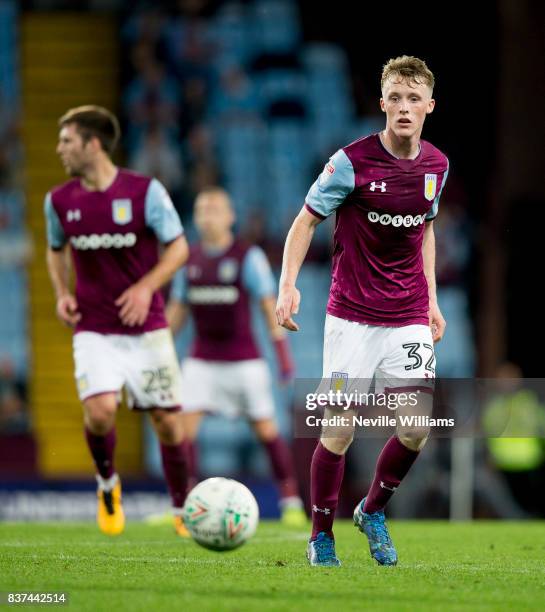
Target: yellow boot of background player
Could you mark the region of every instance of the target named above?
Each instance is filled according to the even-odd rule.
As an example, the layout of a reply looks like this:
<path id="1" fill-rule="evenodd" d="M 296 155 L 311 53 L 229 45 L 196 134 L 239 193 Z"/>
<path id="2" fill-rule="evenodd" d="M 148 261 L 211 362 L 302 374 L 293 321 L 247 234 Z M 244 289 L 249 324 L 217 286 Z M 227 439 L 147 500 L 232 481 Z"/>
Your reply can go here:
<path id="1" fill-rule="evenodd" d="M 151 515 L 145 518 L 145 523 L 149 525 L 156 526 L 171 525 L 173 524 L 175 532 L 179 536 L 185 538 L 191 538 L 190 534 L 185 524 L 181 515 L 175 512 L 178 509 L 174 509 L 175 514 L 174 515 L 170 512 Z"/>
<path id="2" fill-rule="evenodd" d="M 303 528 L 307 526 L 308 520 L 304 509 L 302 500 L 296 496 L 290 496 L 292 497 L 287 497 L 280 500 L 281 520 L 282 525 L 294 528 Z"/>
<path id="3" fill-rule="evenodd" d="M 174 515 L 174 527 L 177 535 L 184 538 L 189 538 L 190 534 L 183 520 L 182 516 Z"/>
<path id="4" fill-rule="evenodd" d="M 97 493 L 98 502 L 97 511 L 97 522 L 100 529 L 103 533 L 112 536 L 118 535 L 123 532 L 125 524 L 125 517 L 121 501 L 121 484 L 118 476 L 115 484 L 110 490 L 105 490 L 99 480 L 99 487 Z"/>

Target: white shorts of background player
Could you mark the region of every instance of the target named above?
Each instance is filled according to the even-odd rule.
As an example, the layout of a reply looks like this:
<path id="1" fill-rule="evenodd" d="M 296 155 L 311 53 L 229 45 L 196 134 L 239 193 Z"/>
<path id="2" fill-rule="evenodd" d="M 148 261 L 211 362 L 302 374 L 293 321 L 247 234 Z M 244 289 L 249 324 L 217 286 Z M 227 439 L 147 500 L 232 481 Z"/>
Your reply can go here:
<path id="1" fill-rule="evenodd" d="M 165 328 L 137 335 L 103 334 L 85 331 L 75 334 L 73 340 L 73 349 L 75 365 L 75 376 L 80 400 L 84 400 L 92 396 L 108 392 L 116 392 L 121 400 L 121 390 L 125 387 L 129 407 L 143 409 L 156 407 L 163 408 L 179 407 L 182 403 L 180 369 L 170 330 Z"/>
<path id="2" fill-rule="evenodd" d="M 272 390 L 271 376 L 267 363 L 262 359 L 254 359 L 229 362 L 221 361 L 211 361 L 195 358 L 187 358 L 182 363 L 182 388 L 184 413 L 204 411 L 221 415 L 228 418 L 245 417 L 252 421 L 274 418 L 275 411 Z"/>

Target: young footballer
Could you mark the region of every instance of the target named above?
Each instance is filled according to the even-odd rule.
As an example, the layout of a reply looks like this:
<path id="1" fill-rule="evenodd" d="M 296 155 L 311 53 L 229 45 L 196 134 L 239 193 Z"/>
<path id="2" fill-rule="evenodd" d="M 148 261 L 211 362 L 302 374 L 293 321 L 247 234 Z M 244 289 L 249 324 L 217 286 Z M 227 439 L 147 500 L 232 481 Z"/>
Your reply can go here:
<path id="1" fill-rule="evenodd" d="M 434 109 L 434 76 L 423 61 L 415 57 L 403 56 L 388 61 L 382 72 L 380 106 L 386 117 L 385 129 L 381 132 L 358 140 L 337 151 L 330 159 L 307 195 L 305 205 L 294 222 L 287 237 L 276 313 L 279 324 L 294 332 L 299 329 L 292 316 L 298 313 L 300 295 L 295 283 L 316 226 L 329 215 L 336 213 L 331 286 L 325 321 L 323 379 L 369 382 L 375 376 L 378 385 L 387 391 L 419 392 L 423 409 L 430 410 L 432 385 L 428 382 L 434 375 L 434 342 L 440 341 L 445 329 L 445 322 L 437 304 L 434 269 L 435 251 L 433 220 L 437 214 L 440 196 L 447 178 L 449 164 L 444 154 L 421 137 L 425 119 Z M 401 426 L 398 418 L 396 434 L 388 440 L 378 458 L 372 486 L 354 511 L 354 523 L 367 536 L 372 557 L 381 565 L 396 565 L 397 554 L 385 523 L 384 508 L 420 453 L 429 433 L 425 426 Z M 342 427 L 333 432 L 324 430 L 314 453 L 311 465 L 312 533 L 306 552 L 312 566 L 338 566 L 333 531 L 333 524 L 344 468 L 345 454 L 352 441 L 354 427 Z M 328 407 L 326 416 L 335 414 L 334 407 Z M 408 409 L 398 406 L 398 416 Z"/>

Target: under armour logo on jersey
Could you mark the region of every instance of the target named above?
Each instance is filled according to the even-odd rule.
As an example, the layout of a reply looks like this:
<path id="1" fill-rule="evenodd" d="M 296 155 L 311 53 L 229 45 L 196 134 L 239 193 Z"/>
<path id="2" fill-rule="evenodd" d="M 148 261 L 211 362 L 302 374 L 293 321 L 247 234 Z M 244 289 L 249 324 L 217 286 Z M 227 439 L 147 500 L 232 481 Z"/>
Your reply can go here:
<path id="1" fill-rule="evenodd" d="M 391 487 L 387 485 L 382 481 L 380 481 L 380 487 L 382 488 L 390 491 L 395 492 L 395 491 L 397 487 Z"/>
<path id="2" fill-rule="evenodd" d="M 324 509 L 319 508 L 315 505 L 313 505 L 313 508 L 312 508 L 314 512 L 321 512 L 325 514 L 325 515 L 329 515 L 331 513 L 331 509 L 327 508 L 322 508 Z"/>
<path id="3" fill-rule="evenodd" d="M 370 186 L 369 190 L 374 192 L 376 189 L 380 189 L 380 191 L 384 193 L 386 190 L 386 182 L 382 181 L 382 182 L 377 184 L 374 180 Z"/>
<path id="4" fill-rule="evenodd" d="M 82 220 L 81 219 L 81 212 L 78 208 L 74 210 L 68 210 L 66 216 L 66 218 L 67 222 L 78 221 Z"/>

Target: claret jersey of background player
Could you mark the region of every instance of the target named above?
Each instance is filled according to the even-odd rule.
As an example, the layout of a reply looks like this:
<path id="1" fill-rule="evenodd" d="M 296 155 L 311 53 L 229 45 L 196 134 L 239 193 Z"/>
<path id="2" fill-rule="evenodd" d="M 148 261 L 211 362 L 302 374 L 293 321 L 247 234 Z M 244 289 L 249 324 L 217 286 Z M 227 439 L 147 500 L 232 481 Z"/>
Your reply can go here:
<path id="1" fill-rule="evenodd" d="M 158 181 L 121 168 L 113 182 L 105 191 L 89 191 L 84 188 L 79 178 L 72 179 L 48 193 L 45 200 L 48 240 L 51 249 L 61 249 L 68 242 L 71 246 L 76 275 L 76 296 L 81 317 L 75 331 L 91 331 L 107 334 L 137 334 L 167 327 L 164 311 L 164 299 L 159 291 L 154 293 L 147 319 L 142 326 L 129 327 L 122 324 L 115 301 L 128 287 L 135 283 L 158 263 L 159 242 L 166 244 L 183 234 L 183 228 L 168 193 Z"/>

